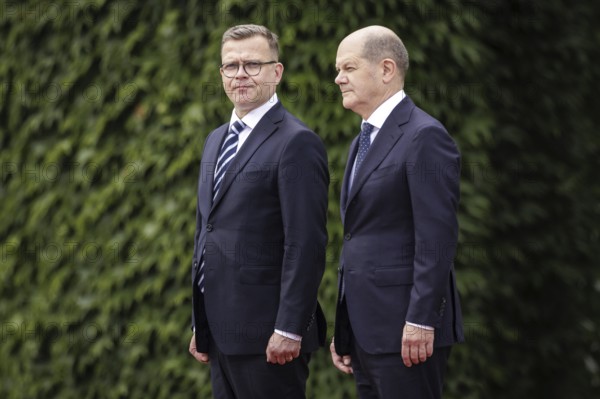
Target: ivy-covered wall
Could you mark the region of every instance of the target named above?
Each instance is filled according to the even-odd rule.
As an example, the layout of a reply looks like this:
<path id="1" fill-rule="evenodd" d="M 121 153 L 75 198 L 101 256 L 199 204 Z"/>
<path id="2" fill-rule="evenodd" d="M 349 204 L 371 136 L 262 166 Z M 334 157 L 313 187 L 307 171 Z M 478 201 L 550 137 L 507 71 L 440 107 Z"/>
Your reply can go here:
<path id="1" fill-rule="evenodd" d="M 209 370 L 188 355 L 190 311 L 190 264 L 194 224 L 197 168 L 205 135 L 229 118 L 232 107 L 223 93 L 218 72 L 220 37 L 227 27 L 241 23 L 262 23 L 279 34 L 285 71 L 279 94 L 284 105 L 322 136 L 328 150 L 332 182 L 330 187 L 328 264 L 319 295 L 332 331 L 341 230 L 338 197 L 349 143 L 358 132 L 359 117 L 341 107 L 334 66 L 337 45 L 349 32 L 374 23 L 395 29 L 407 46 L 411 59 L 405 90 L 416 103 L 444 123 L 462 151 L 460 239 L 456 265 L 466 321 L 467 343 L 453 349 L 444 397 L 460 399 L 517 398 L 591 398 L 600 395 L 600 187 L 596 173 L 600 168 L 600 137 L 594 132 L 600 121 L 596 98 L 600 79 L 598 13 L 592 4 L 572 4 L 563 0 L 486 2 L 446 0 L 392 1 L 103 0 L 1 1 L 0 7 L 0 397 L 9 399 L 34 398 L 209 398 Z M 325 349 L 314 355 L 308 389 L 310 398 L 355 398 L 352 379 L 335 370 Z"/>

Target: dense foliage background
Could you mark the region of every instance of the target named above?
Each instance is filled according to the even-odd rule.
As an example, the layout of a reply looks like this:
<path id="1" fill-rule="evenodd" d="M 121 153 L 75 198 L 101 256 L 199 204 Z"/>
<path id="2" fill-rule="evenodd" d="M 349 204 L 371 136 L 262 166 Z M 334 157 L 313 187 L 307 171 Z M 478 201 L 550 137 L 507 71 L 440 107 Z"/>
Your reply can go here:
<path id="1" fill-rule="evenodd" d="M 252 22 L 266 25 L 280 35 L 285 73 L 279 92 L 283 104 L 318 132 L 328 148 L 331 174 L 328 265 L 319 296 L 329 318 L 333 321 L 337 261 L 341 239 L 338 197 L 349 141 L 357 134 L 358 117 L 342 108 L 335 79 L 334 60 L 339 40 L 357 28 L 373 24 L 389 26 L 403 38 L 412 60 L 405 89 L 417 104 L 442 121 L 458 143 L 463 155 L 460 244 L 456 261 L 468 341 L 452 350 L 445 398 L 591 398 L 600 396 L 600 187 L 596 173 L 600 168 L 600 138 L 593 129 L 600 123 L 596 97 L 600 80 L 599 13 L 592 3 L 573 4 L 562 0 L 455 1 L 331 1 L 163 0 L 42 1 L 0 2 L 0 398 L 209 398 L 208 370 L 189 357 L 190 275 L 197 169 L 204 138 L 213 128 L 227 120 L 232 108 L 222 90 L 218 73 L 220 36 L 229 25 Z M 352 379 L 334 370 L 324 349 L 314 356 L 308 390 L 310 398 L 354 398 Z"/>

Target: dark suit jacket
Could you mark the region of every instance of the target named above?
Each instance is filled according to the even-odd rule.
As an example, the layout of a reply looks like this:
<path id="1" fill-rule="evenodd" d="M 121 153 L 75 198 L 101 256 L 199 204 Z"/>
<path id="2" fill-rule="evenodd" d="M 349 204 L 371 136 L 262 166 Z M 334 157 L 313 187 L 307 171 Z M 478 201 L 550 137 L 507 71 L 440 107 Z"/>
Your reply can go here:
<path id="1" fill-rule="evenodd" d="M 410 98 L 405 97 L 386 120 L 372 144 L 349 192 L 347 188 L 358 145 L 356 138 L 352 143 L 343 183 L 341 199 L 341 212 L 344 229 L 344 239 L 340 267 L 345 283 L 345 295 L 336 313 L 336 349 L 339 354 L 349 354 L 349 322 L 356 340 L 366 352 L 376 354 L 401 352 L 402 331 L 405 321 L 435 327 L 435 346 L 445 346 L 463 340 L 462 319 L 458 293 L 456 289 L 453 265 L 458 236 L 457 209 L 459 200 L 460 154 L 453 140 L 439 122 L 414 105 Z"/>
<path id="2" fill-rule="evenodd" d="M 208 327 L 220 351 L 227 354 L 264 354 L 274 328 L 303 336 L 302 352 L 314 351 L 324 340 L 325 322 L 317 300 L 317 292 L 324 270 L 327 238 L 326 218 L 329 177 L 326 152 L 321 139 L 278 103 L 264 115 L 236 155 L 225 176 L 217 197 L 213 203 L 213 179 L 217 157 L 228 130 L 228 124 L 220 126 L 207 137 L 200 166 L 195 243 L 192 272 L 193 292 L 193 322 L 198 350 L 206 352 L 209 344 Z M 205 287 L 203 296 L 196 287 L 203 248 L 205 253 Z"/>

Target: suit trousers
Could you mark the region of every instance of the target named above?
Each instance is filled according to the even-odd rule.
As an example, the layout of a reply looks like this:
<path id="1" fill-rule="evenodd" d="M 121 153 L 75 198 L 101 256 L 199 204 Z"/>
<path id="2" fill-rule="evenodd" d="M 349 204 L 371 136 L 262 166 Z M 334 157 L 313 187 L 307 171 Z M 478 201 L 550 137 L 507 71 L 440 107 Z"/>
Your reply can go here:
<path id="1" fill-rule="evenodd" d="M 435 348 L 432 356 L 424 363 L 407 367 L 403 363 L 401 354 L 380 354 L 376 355 L 365 353 L 352 336 L 351 356 L 353 371 L 359 399 L 438 399 L 442 398 L 443 379 L 448 358 L 451 350 L 451 346 Z"/>
<path id="2" fill-rule="evenodd" d="M 276 398 L 295 399 L 305 399 L 306 382 L 308 377 L 310 354 L 302 354 L 291 362 L 281 365 L 266 362 L 266 354 L 254 355 L 226 355 L 220 351 L 211 335 L 209 350 L 213 396 L 216 399 L 272 399 Z"/>

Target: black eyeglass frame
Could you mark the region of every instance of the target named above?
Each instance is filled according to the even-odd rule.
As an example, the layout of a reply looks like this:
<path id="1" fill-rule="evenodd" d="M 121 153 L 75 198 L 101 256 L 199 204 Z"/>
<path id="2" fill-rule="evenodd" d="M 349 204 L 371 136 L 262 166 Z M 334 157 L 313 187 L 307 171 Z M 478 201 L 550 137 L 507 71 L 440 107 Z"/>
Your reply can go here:
<path id="1" fill-rule="evenodd" d="M 278 63 L 278 61 L 272 60 L 274 61 L 261 62 L 255 61 L 251 61 L 239 64 L 240 63 L 224 63 L 219 66 L 220 69 L 226 77 L 231 78 L 235 77 L 239 70 L 240 64 L 248 76 L 257 76 L 261 71 L 263 65 Z M 236 67 L 235 72 L 231 76 L 225 71 L 224 67 L 229 65 L 235 65 Z M 255 73 L 250 73 L 246 68 L 247 65 L 258 65 L 258 71 Z"/>

